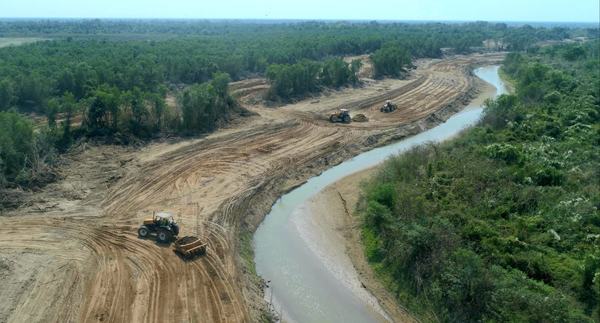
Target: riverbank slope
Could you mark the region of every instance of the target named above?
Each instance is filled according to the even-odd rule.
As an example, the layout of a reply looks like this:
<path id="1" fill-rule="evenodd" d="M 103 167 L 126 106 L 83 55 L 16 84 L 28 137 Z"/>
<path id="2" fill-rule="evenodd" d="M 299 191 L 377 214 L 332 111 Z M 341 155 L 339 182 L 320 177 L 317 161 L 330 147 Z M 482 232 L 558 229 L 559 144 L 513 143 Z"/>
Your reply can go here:
<path id="1" fill-rule="evenodd" d="M 344 281 L 360 295 L 365 293 L 355 290 L 364 289 L 370 293 L 393 322 L 411 322 L 415 320 L 397 300 L 377 277 L 373 269 L 366 259 L 361 238 L 361 220 L 356 212 L 361 192 L 361 183 L 372 177 L 380 166 L 376 166 L 350 175 L 328 186 L 307 202 L 309 222 L 313 222 L 313 228 L 319 228 L 321 239 L 312 242 L 328 253 L 330 261 L 336 262 L 328 266 L 335 268 L 341 268 L 334 271 L 340 273 L 339 278 Z M 473 99 L 466 109 L 482 106 L 486 99 L 494 96 L 496 89 L 486 82 L 481 87 L 479 94 Z M 371 303 L 370 297 L 364 296 L 365 301 Z"/>

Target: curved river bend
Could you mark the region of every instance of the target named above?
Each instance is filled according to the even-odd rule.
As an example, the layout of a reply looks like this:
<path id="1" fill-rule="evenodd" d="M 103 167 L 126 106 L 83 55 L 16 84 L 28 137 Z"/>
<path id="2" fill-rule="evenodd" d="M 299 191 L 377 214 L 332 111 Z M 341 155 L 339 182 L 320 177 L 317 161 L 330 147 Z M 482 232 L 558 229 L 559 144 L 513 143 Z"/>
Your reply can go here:
<path id="1" fill-rule="evenodd" d="M 297 218 L 305 215 L 303 204 L 323 189 L 348 175 L 377 165 L 390 156 L 400 153 L 422 143 L 443 141 L 457 134 L 466 127 L 474 125 L 481 118 L 483 107 L 474 104 L 468 106 L 461 112 L 456 114 L 440 125 L 404 140 L 366 152 L 327 170 L 318 176 L 312 178 L 303 185 L 284 195 L 273 205 L 272 209 L 254 235 L 255 261 L 258 274 L 270 283 L 271 288 L 267 291 L 265 297 L 273 303 L 276 311 L 282 314 L 282 320 L 286 322 L 379 322 L 385 319 L 385 314 L 375 301 L 365 301 L 365 297 L 358 296 L 356 289 L 349 288 L 347 283 L 342 280 L 306 242 L 295 224 Z M 498 65 L 475 69 L 475 75 L 494 86 L 496 91 L 491 93 L 490 98 L 507 92 L 498 74 Z"/>

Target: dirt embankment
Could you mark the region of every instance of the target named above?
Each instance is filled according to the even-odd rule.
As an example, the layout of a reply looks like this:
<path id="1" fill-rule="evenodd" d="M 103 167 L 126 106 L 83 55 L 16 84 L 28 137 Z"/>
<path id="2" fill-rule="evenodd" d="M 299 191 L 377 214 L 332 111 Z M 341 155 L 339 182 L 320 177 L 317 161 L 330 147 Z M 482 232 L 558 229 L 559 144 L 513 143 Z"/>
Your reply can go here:
<path id="1" fill-rule="evenodd" d="M 421 62 L 408 80 L 386 80 L 368 83 L 365 87 L 331 92 L 320 97 L 317 102 L 308 100 L 276 109 L 256 104 L 247 108 L 256 114 L 204 138 L 169 144 L 153 144 L 141 149 L 110 147 L 83 147 L 70 158 L 72 162 L 62 170 L 64 179 L 37 193 L 31 203 L 0 217 L 0 225 L 5 229 L 0 240 L 0 321 L 121 322 L 244 322 L 257 321 L 265 308 L 260 283 L 253 274 L 251 265 L 240 257 L 240 237 L 253 232 L 278 196 L 327 168 L 368 149 L 419 132 L 436 124 L 461 107 L 477 91 L 477 83 L 469 72 L 472 65 L 499 61 L 503 55 L 476 55 Z M 182 227 L 182 235 L 200 235 L 209 242 L 208 255 L 191 262 L 182 261 L 170 249 L 137 237 L 136 230 L 139 223 L 155 209 L 173 211 Z M 330 124 L 324 116 L 341 106 L 348 106 L 352 113 L 364 113 L 370 121 L 348 125 Z M 383 115 L 377 109 L 387 97 L 399 105 L 398 111 Z M 235 91 L 264 86 L 257 82 L 249 82 Z"/>

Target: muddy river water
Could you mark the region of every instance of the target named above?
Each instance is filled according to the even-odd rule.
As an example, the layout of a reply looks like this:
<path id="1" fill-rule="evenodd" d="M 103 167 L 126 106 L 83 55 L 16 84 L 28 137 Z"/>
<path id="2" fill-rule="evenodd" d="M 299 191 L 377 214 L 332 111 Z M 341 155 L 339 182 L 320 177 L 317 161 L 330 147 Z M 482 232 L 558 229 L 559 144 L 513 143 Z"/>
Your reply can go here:
<path id="1" fill-rule="evenodd" d="M 335 264 L 328 263 L 328 258 L 319 253 L 319 237 L 308 237 L 298 224 L 306 214 L 305 202 L 327 186 L 353 173 L 375 166 L 389 157 L 426 142 L 439 142 L 452 137 L 465 128 L 474 124 L 480 119 L 483 109 L 478 103 L 470 105 L 441 124 L 431 129 L 401 141 L 363 153 L 310 179 L 306 183 L 281 197 L 273 206 L 271 211 L 257 230 L 254 236 L 255 261 L 258 274 L 269 282 L 270 287 L 265 294 L 265 298 L 272 303 L 276 312 L 281 315 L 283 322 L 377 322 L 386 321 L 387 317 L 374 298 L 364 289 L 351 287 L 361 283 L 353 280 L 354 274 L 347 275 L 337 270 Z M 498 74 L 498 66 L 488 66 L 474 70 L 475 75 L 494 86 L 497 91 L 487 94 L 491 97 L 506 93 L 506 88 Z M 317 216 L 327 216 L 327 210 L 321 210 Z"/>

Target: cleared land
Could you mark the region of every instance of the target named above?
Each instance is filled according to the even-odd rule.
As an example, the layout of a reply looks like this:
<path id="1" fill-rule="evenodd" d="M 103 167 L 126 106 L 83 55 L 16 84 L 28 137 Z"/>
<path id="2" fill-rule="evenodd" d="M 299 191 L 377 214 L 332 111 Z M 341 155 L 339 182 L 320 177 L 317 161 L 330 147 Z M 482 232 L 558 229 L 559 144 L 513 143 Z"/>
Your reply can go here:
<path id="1" fill-rule="evenodd" d="M 0 37 L 0 48 L 4 47 L 13 46 L 18 46 L 35 42 L 47 40 L 49 39 L 39 38 L 33 38 L 13 37 Z"/>
<path id="2" fill-rule="evenodd" d="M 0 218 L 0 225 L 5 229 L 0 239 L 0 321 L 121 322 L 228 322 L 255 321 L 264 305 L 260 281 L 253 276 L 251 266 L 240 256 L 241 236 L 254 230 L 279 195 L 323 170 L 363 151 L 418 132 L 439 123 L 461 107 L 477 92 L 479 83 L 469 72 L 473 66 L 498 62 L 504 55 L 458 56 L 450 59 L 422 61 L 408 80 L 369 81 L 361 88 L 336 91 L 276 109 L 263 106 L 256 97 L 267 88 L 264 81 L 252 80 L 233 85 L 238 96 L 256 116 L 244 118 L 204 138 L 173 143 L 156 143 L 141 149 L 104 146 L 80 146 L 67 157 L 68 163 L 61 168 L 64 179 L 35 194 L 28 203 Z M 208 255 L 193 261 L 183 261 L 168 248 L 137 237 L 136 228 L 152 210 L 173 210 L 182 226 L 182 235 L 199 235 L 209 241 Z M 341 106 L 368 116 L 369 122 L 346 125 L 330 124 L 326 115 Z M 377 109 L 387 98 L 400 105 L 397 111 L 383 115 Z"/>

